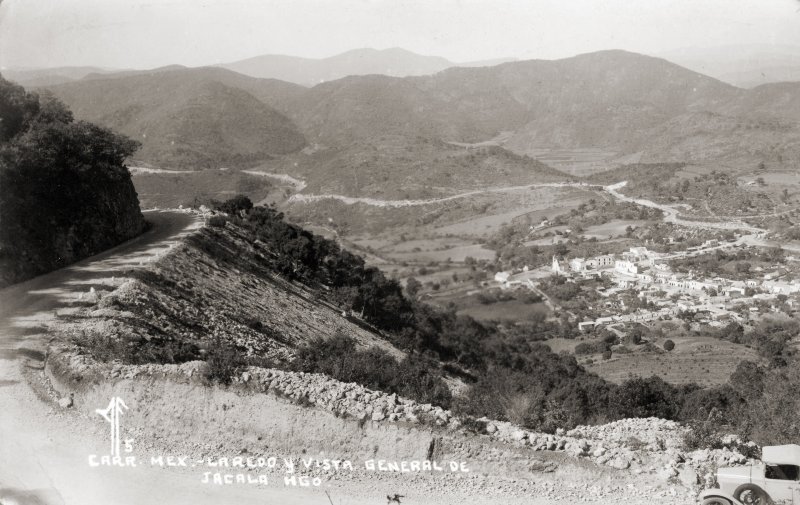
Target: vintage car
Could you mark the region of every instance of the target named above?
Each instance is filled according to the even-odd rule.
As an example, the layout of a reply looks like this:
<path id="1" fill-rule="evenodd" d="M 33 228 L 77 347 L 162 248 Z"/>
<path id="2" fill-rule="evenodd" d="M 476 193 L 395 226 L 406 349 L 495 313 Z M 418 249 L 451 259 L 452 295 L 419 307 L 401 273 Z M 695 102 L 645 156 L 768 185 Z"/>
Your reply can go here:
<path id="1" fill-rule="evenodd" d="M 719 468 L 717 472 L 717 482 L 720 488 L 706 490 L 701 495 L 702 505 L 800 505 L 800 445 L 765 446 L 762 450 L 762 461 L 749 466 Z"/>

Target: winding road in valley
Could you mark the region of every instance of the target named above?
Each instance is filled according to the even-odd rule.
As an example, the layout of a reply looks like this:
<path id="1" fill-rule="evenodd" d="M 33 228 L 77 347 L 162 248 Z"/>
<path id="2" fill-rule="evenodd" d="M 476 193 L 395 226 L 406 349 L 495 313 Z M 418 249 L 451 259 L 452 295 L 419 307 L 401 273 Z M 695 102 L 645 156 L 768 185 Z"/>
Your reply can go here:
<path id="1" fill-rule="evenodd" d="M 623 194 L 618 191 L 627 184 L 627 180 L 602 188 L 617 199 L 621 201 L 632 203 L 642 206 L 658 209 L 664 214 L 664 221 L 670 223 L 682 226 L 689 227 L 709 229 L 730 230 L 739 230 L 754 233 L 762 233 L 767 231 L 736 220 L 731 220 L 715 222 L 687 220 L 679 217 L 679 210 L 674 206 L 663 204 L 659 204 L 650 200 L 630 197 Z"/>
<path id="2" fill-rule="evenodd" d="M 494 193 L 505 193 L 546 187 L 555 188 L 575 186 L 588 186 L 587 184 L 577 183 L 542 183 L 536 184 L 483 189 L 471 191 L 445 197 L 429 199 L 419 199 L 387 200 L 364 197 L 355 197 L 333 194 L 314 195 L 310 194 L 294 194 L 289 199 L 289 203 L 311 203 L 324 200 L 337 200 L 349 205 L 361 203 L 372 206 L 388 208 L 396 208 L 428 205 L 442 203 L 481 194 Z"/>
<path id="3" fill-rule="evenodd" d="M 326 200 L 335 200 L 340 201 L 348 205 L 361 204 L 385 208 L 397 208 L 437 204 L 482 194 L 515 192 L 540 188 L 577 188 L 581 189 L 600 188 L 619 201 L 627 202 L 660 210 L 664 215 L 665 222 L 687 227 L 708 229 L 729 230 L 739 230 L 751 233 L 762 233 L 766 230 L 752 226 L 738 220 L 731 219 L 717 222 L 688 220 L 680 217 L 680 211 L 676 206 L 658 203 L 650 200 L 630 197 L 618 192 L 627 184 L 627 180 L 608 186 L 594 185 L 582 182 L 544 183 L 493 188 L 465 192 L 445 197 L 426 199 L 385 200 L 367 197 L 356 197 L 334 194 L 294 194 L 288 199 L 289 203 L 311 203 Z"/>

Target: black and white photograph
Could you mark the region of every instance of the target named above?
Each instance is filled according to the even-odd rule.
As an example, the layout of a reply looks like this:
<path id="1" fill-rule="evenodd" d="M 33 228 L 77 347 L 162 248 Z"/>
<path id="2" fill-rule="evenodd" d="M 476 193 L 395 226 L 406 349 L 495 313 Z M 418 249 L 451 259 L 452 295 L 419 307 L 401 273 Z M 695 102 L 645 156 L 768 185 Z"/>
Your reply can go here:
<path id="1" fill-rule="evenodd" d="M 800 505 L 800 0 L 0 0 L 0 505 Z"/>

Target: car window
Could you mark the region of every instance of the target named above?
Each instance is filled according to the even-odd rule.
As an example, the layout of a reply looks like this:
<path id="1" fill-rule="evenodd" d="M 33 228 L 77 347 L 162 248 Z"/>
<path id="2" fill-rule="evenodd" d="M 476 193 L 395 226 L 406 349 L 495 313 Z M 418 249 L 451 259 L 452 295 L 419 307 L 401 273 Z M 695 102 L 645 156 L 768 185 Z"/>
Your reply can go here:
<path id="1" fill-rule="evenodd" d="M 765 469 L 765 476 L 767 479 L 780 480 L 791 480 L 796 481 L 800 475 L 800 468 L 796 465 L 767 465 Z"/>

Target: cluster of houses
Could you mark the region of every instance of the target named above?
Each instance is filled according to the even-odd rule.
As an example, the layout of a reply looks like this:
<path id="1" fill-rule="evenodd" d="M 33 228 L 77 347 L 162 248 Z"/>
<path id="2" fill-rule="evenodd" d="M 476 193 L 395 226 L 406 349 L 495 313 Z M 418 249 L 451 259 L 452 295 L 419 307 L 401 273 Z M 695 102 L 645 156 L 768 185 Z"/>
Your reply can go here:
<path id="1" fill-rule="evenodd" d="M 666 291 L 676 292 L 691 291 L 701 291 L 731 297 L 744 296 L 748 288 L 758 289 L 767 293 L 789 295 L 800 292 L 800 284 L 794 281 L 778 280 L 766 275 L 764 279 L 753 278 L 743 281 L 731 280 L 719 277 L 711 278 L 701 278 L 692 274 L 673 272 L 665 261 L 677 257 L 675 254 L 669 255 L 650 251 L 645 247 L 633 247 L 620 255 L 603 255 L 588 259 L 576 258 L 566 262 L 554 256 L 551 269 L 554 274 L 588 278 L 592 277 L 607 276 L 620 288 L 625 289 L 637 287 L 644 289 L 654 285 L 659 285 Z"/>
<path id="2" fill-rule="evenodd" d="M 755 299 L 773 300 L 777 295 L 792 295 L 800 292 L 800 283 L 793 280 L 779 280 L 775 274 L 765 274 L 762 279 L 732 280 L 719 277 L 710 278 L 672 271 L 666 261 L 679 256 L 658 253 L 643 247 L 633 247 L 619 255 L 603 255 L 592 258 L 573 258 L 567 262 L 553 257 L 551 272 L 556 275 L 564 275 L 573 278 L 606 277 L 613 281 L 617 288 L 602 291 L 604 297 L 625 289 L 639 289 L 639 296 L 646 296 L 658 306 L 657 310 L 640 310 L 633 313 L 602 317 L 596 320 L 580 322 L 578 326 L 581 330 L 596 326 L 630 322 L 644 322 L 673 317 L 683 311 L 708 313 L 711 325 L 724 324 L 731 316 L 730 306 L 735 299 L 751 295 Z"/>

